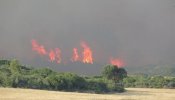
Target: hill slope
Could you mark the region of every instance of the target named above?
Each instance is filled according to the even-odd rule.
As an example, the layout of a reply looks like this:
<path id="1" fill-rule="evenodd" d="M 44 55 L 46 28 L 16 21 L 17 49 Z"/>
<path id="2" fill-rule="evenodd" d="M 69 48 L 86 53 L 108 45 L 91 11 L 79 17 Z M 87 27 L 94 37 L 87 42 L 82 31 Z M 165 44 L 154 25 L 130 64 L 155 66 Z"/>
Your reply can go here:
<path id="1" fill-rule="evenodd" d="M 127 72 L 130 74 L 136 74 L 141 73 L 151 75 L 158 75 L 167 76 L 171 76 L 175 77 L 175 65 L 162 64 L 158 65 L 149 65 L 143 66 L 133 67 L 135 66 L 131 67 L 132 66 L 126 67 Z"/>

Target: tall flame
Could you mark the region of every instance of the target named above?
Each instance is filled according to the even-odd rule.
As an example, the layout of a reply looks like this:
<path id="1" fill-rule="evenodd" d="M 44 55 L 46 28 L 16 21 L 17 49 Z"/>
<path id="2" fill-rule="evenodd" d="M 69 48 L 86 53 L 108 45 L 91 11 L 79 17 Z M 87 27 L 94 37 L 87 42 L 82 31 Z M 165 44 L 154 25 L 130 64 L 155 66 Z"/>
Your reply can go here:
<path id="1" fill-rule="evenodd" d="M 77 48 L 73 48 L 73 54 L 71 60 L 73 62 L 75 62 L 79 60 L 79 57 Z"/>
<path id="2" fill-rule="evenodd" d="M 66 61 L 62 61 L 61 49 L 59 48 L 51 49 L 49 50 L 51 51 L 47 52 L 44 46 L 39 44 L 36 40 L 32 39 L 34 40 L 31 40 L 32 48 L 32 50 L 37 52 L 40 55 L 44 55 L 48 57 L 49 57 L 49 61 L 51 62 L 62 63 L 66 63 Z M 85 42 L 81 42 L 80 44 L 83 49 L 83 52 L 82 50 L 81 55 L 79 55 L 78 50 L 77 48 L 73 48 L 73 53 L 71 59 L 72 62 L 82 61 L 80 62 L 84 63 L 93 64 L 94 60 L 93 58 L 93 54 L 91 49 Z M 116 65 L 119 67 L 121 67 L 125 66 L 125 64 L 122 60 L 117 58 L 113 58 L 111 57 L 109 61 L 111 63 L 109 64 Z"/>
<path id="3" fill-rule="evenodd" d="M 36 40 L 32 40 L 31 42 L 32 46 L 32 50 L 37 52 L 38 54 L 43 55 L 49 56 L 49 61 L 53 62 L 56 61 L 57 63 L 61 63 L 61 50 L 59 48 L 55 48 L 55 50 L 51 49 L 50 52 L 47 53 L 43 45 L 39 45 L 37 41 Z"/>
<path id="4" fill-rule="evenodd" d="M 36 40 L 33 40 L 31 41 L 32 45 L 32 50 L 37 52 L 38 54 L 42 55 L 46 55 L 47 53 L 43 45 L 39 45 Z"/>
<path id="5" fill-rule="evenodd" d="M 56 61 L 57 63 L 61 63 L 61 51 L 58 47 L 57 49 L 56 47 L 55 52 L 57 60 Z"/>
<path id="6" fill-rule="evenodd" d="M 116 66 L 121 67 L 125 66 L 124 62 L 120 59 L 116 58 L 110 58 L 110 63 L 113 65 L 118 65 Z"/>
<path id="7" fill-rule="evenodd" d="M 49 56 L 51 62 L 55 61 L 55 53 L 52 49 L 51 51 L 50 49 Z"/>
<path id="8" fill-rule="evenodd" d="M 83 54 L 83 60 L 82 58 L 83 63 L 88 63 L 93 64 L 92 50 L 91 49 L 85 42 L 82 42 L 81 45 L 83 49 L 82 56 Z"/>

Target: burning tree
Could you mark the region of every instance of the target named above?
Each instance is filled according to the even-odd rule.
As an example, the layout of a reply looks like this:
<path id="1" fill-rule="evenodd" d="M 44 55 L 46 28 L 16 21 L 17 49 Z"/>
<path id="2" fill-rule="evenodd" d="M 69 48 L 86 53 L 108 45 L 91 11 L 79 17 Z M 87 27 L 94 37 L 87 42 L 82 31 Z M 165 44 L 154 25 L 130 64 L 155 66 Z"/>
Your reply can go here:
<path id="1" fill-rule="evenodd" d="M 104 77 L 106 77 L 108 79 L 113 81 L 115 86 L 114 85 L 114 90 L 119 89 L 117 88 L 122 88 L 123 90 L 123 81 L 122 83 L 123 79 L 123 78 L 127 77 L 127 73 L 125 69 L 123 68 L 119 68 L 118 66 L 114 65 L 109 65 L 105 66 L 105 67 L 102 73 Z"/>

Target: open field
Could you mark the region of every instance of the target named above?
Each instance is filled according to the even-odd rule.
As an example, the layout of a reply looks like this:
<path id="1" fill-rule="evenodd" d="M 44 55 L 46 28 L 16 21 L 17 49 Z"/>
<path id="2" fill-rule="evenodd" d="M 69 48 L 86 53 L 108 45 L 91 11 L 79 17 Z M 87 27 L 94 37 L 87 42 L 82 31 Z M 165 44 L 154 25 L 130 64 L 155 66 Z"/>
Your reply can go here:
<path id="1" fill-rule="evenodd" d="M 154 89 L 136 88 L 127 88 L 127 92 L 123 93 L 105 94 L 91 94 L 85 93 L 67 92 L 47 91 L 43 90 L 22 89 L 6 88 L 5 88 L 0 88 L 0 100 L 175 100 L 175 89 Z"/>

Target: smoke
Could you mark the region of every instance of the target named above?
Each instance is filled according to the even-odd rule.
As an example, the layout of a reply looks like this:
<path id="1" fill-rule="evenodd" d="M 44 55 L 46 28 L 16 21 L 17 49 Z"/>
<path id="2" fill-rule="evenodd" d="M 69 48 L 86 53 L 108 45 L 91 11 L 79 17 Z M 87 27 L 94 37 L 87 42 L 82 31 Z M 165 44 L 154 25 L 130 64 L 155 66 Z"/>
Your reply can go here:
<path id="1" fill-rule="evenodd" d="M 82 51 L 79 44 L 82 40 L 87 42 L 93 52 L 93 57 L 97 63 L 104 63 L 113 57 L 120 58 L 129 66 L 140 66 L 150 64 L 168 63 L 173 65 L 175 57 L 175 28 L 175 1 L 173 0 L 103 0 L 51 0 L 53 1 L 47 0 L 0 0 L 0 57 L 20 59 L 22 63 L 35 65 L 42 59 L 33 52 L 35 50 L 41 54 L 45 53 L 44 49 L 49 48 L 54 48 L 46 51 L 52 61 L 55 60 L 58 62 L 68 59 L 70 60 L 70 55 L 72 55 L 72 49 L 76 47 L 78 51 Z M 36 45 L 33 50 L 31 48 L 31 39 L 36 39 L 41 44 Z M 61 51 L 57 52 L 54 50 L 57 46 Z M 64 55 L 64 59 L 60 59 L 59 54 L 61 57 L 60 53 Z M 75 56 L 77 51 L 75 49 Z"/>

